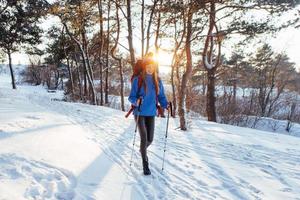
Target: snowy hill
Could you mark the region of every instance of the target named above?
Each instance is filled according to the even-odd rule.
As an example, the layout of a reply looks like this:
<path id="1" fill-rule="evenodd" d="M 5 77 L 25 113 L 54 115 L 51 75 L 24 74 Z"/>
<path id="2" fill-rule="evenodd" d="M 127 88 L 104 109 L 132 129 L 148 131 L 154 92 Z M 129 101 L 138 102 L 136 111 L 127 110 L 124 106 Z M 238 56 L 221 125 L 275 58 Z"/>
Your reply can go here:
<path id="1" fill-rule="evenodd" d="M 11 90 L 9 75 L 0 73 L 0 199 L 67 199 L 98 199 L 150 199 L 234 199 L 238 200 L 257 199 L 276 200 L 289 199 L 300 200 L 300 138 L 291 136 L 219 124 L 193 119 L 191 128 L 187 133 L 176 130 L 178 123 L 177 119 L 171 119 L 169 132 L 165 171 L 161 172 L 166 119 L 156 119 L 155 139 L 149 150 L 150 167 L 153 175 L 146 177 L 142 175 L 142 168 L 137 143 L 132 167 L 129 166 L 135 122 L 133 118 L 125 119 L 123 112 L 104 107 L 58 101 L 54 100 L 62 97 L 62 93 L 49 93 L 41 87 L 19 85 L 17 90 Z"/>

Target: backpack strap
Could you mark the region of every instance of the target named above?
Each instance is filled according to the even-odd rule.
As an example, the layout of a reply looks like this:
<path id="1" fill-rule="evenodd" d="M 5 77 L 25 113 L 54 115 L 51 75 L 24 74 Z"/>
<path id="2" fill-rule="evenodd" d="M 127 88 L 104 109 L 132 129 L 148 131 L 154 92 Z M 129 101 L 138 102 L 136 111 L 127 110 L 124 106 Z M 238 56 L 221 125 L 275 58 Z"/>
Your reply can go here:
<path id="1" fill-rule="evenodd" d="M 156 94 L 156 107 L 158 111 L 158 116 L 162 116 L 163 114 L 163 110 L 160 105 L 159 107 L 159 105 L 158 102 L 159 104 L 158 98 L 158 94 Z M 138 75 L 138 87 L 137 94 L 139 95 L 141 88 L 143 85 L 143 81 L 140 75 Z"/>
<path id="2" fill-rule="evenodd" d="M 143 84 L 143 83 L 142 79 L 140 75 L 138 75 L 138 88 L 137 93 L 140 98 L 139 94 L 141 89 L 141 88 Z"/>

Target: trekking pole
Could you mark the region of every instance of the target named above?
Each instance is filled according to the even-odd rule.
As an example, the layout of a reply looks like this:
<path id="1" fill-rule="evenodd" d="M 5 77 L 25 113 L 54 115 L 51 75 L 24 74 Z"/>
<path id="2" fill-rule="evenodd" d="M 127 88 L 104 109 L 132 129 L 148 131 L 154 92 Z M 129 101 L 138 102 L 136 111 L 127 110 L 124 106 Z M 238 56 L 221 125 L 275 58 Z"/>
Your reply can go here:
<path id="1" fill-rule="evenodd" d="M 140 112 L 140 108 L 142 100 L 140 99 L 138 106 L 138 113 L 136 123 L 134 134 L 133 144 L 132 149 L 130 162 L 130 166 L 131 166 L 133 157 L 135 142 L 137 129 L 138 125 Z"/>
<path id="2" fill-rule="evenodd" d="M 169 108 L 170 110 L 168 110 L 167 122 L 166 131 L 164 145 L 163 161 L 162 166 L 162 171 L 164 170 L 164 166 L 165 156 L 167 141 L 168 133 L 168 127 L 169 123 L 170 111 L 171 110 L 171 115 L 172 113 L 172 104 L 173 103 L 169 102 Z"/>
<path id="3" fill-rule="evenodd" d="M 133 104 L 130 109 L 125 116 L 125 118 L 129 118 L 127 117 L 133 112 L 134 108 Z"/>

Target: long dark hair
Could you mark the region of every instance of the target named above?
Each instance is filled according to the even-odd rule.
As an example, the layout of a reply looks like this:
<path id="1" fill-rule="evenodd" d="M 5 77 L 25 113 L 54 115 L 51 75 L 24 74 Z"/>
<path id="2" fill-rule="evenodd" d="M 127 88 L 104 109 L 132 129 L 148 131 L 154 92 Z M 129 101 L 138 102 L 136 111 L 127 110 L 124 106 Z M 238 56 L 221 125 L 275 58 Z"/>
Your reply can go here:
<path id="1" fill-rule="evenodd" d="M 144 60 L 140 59 L 135 63 L 133 70 L 133 73 L 131 77 L 131 82 L 132 82 L 134 77 L 138 76 L 142 73 L 143 69 L 143 61 Z"/>
<path id="2" fill-rule="evenodd" d="M 144 87 L 146 87 L 145 80 L 144 82 L 147 73 L 146 72 L 146 66 L 150 64 L 152 64 L 156 67 L 154 67 L 154 72 L 152 74 L 153 81 L 155 86 L 156 94 L 157 96 L 159 93 L 159 81 L 160 79 L 158 75 L 158 63 L 152 59 L 150 58 L 146 58 L 148 59 L 143 59 L 143 70 L 141 74 L 141 78 L 143 83 L 144 83 Z"/>
<path id="3" fill-rule="evenodd" d="M 146 76 L 146 66 L 150 64 L 154 64 L 155 66 L 152 76 L 155 86 L 156 93 L 158 96 L 159 92 L 159 81 L 160 79 L 158 75 L 158 63 L 155 61 L 150 57 L 146 57 L 143 59 L 138 59 L 135 64 L 131 78 L 131 82 L 133 81 L 134 77 L 138 76 L 138 88 L 140 88 L 143 86 L 146 92 L 147 92 L 146 81 L 145 82 Z"/>

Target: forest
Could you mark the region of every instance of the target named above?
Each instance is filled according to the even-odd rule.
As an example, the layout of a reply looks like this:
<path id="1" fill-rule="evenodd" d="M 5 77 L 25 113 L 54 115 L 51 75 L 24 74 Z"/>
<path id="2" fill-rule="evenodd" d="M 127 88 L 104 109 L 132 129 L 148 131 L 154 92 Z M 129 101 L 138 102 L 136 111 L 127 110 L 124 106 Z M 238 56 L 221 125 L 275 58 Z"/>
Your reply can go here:
<path id="1" fill-rule="evenodd" d="M 45 85 L 49 90 L 64 89 L 66 101 L 73 101 L 102 106 L 112 106 L 111 97 L 118 97 L 119 110 L 128 111 L 127 99 L 130 89 L 130 79 L 136 60 L 143 57 L 151 52 L 160 62 L 164 63 L 166 72 L 160 76 L 165 83 L 168 99 L 174 104 L 175 116 L 180 118 L 180 130 L 188 130 L 188 117 L 204 117 L 211 121 L 255 128 L 259 121 L 268 118 L 287 121 L 286 128 L 287 132 L 296 123 L 300 123 L 300 81 L 299 64 L 292 62 L 286 51 L 288 44 L 283 45 L 281 51 L 275 51 L 267 39 L 274 38 L 278 32 L 292 27 L 296 29 L 300 27 L 299 17 L 300 15 L 299 0 L 129 0 L 60 0 L 0 0 L 0 58 L 8 62 L 11 74 L 12 88 L 17 89 L 11 57 L 13 53 L 24 50 L 28 56 L 30 63 L 24 72 L 24 82 L 36 85 Z M 41 24 L 48 22 L 52 25 L 46 30 Z M 276 129 L 277 120 L 270 125 Z"/>

